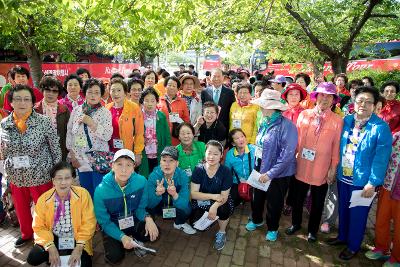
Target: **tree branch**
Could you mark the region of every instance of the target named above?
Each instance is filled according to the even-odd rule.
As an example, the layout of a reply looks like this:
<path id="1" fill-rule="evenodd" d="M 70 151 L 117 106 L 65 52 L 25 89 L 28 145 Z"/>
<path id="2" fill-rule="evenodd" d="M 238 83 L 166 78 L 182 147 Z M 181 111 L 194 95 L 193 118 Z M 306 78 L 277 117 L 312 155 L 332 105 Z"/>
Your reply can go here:
<path id="1" fill-rule="evenodd" d="M 369 17 L 374 18 L 393 18 L 395 19 L 399 17 L 395 14 L 371 14 L 371 16 Z"/>
<path id="2" fill-rule="evenodd" d="M 285 3 L 285 8 L 290 15 L 299 23 L 303 30 L 310 40 L 316 47 L 317 49 L 326 54 L 330 56 L 328 57 L 332 57 L 336 54 L 335 52 L 332 48 L 325 44 L 321 42 L 315 34 L 314 34 L 309 25 L 300 15 L 300 14 L 293 10 L 293 8 L 289 3 Z"/>
<path id="3" fill-rule="evenodd" d="M 274 3 L 274 0 L 272 0 L 269 7 L 264 23 L 263 27 L 262 32 L 265 32 L 267 22 L 270 16 L 271 11 Z"/>
<path id="4" fill-rule="evenodd" d="M 352 47 L 352 45 L 355 39 L 360 32 L 362 28 L 370 17 L 371 17 L 372 11 L 376 5 L 380 4 L 383 0 L 370 0 L 370 1 L 360 20 L 355 25 L 352 29 L 349 37 L 346 42 L 343 46 L 341 50 L 344 54 L 350 51 Z"/>

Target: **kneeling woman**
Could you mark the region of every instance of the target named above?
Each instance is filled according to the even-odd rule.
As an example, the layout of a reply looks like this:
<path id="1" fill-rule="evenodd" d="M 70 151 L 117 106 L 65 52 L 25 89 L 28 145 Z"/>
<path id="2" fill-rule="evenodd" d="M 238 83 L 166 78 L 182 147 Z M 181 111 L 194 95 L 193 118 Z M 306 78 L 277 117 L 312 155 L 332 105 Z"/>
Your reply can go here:
<path id="1" fill-rule="evenodd" d="M 72 266 L 88 266 L 92 266 L 91 256 L 93 255 L 92 244 L 92 239 L 95 232 L 96 222 L 92 200 L 88 191 L 81 187 L 71 185 L 75 176 L 75 172 L 71 166 L 65 162 L 59 162 L 54 166 L 50 172 L 54 187 L 42 195 L 35 206 L 33 225 L 35 244 L 28 256 L 27 261 L 30 265 L 37 266 L 45 262 L 49 262 L 51 266 L 60 266 L 60 256 L 66 255 L 70 255 L 68 263 Z"/>
<path id="2" fill-rule="evenodd" d="M 218 216 L 219 231 L 216 235 L 214 246 L 215 249 L 222 250 L 226 242 L 226 228 L 234 209 L 233 201 L 229 195 L 232 184 L 232 176 L 230 170 L 226 167 L 220 164 L 223 154 L 223 148 L 222 144 L 215 140 L 211 140 L 206 144 L 205 160 L 206 162 L 200 166 L 196 167 L 192 176 L 191 187 L 191 191 L 193 214 L 193 220 L 194 222 L 201 218 L 206 211 L 208 211 L 208 217 L 211 221 Z"/>
<path id="3" fill-rule="evenodd" d="M 270 185 L 267 192 L 254 188 L 253 198 L 251 203 L 252 211 L 252 219 L 246 226 L 247 231 L 253 231 L 258 227 L 263 225 L 263 217 L 265 201 L 267 198 L 267 214 L 266 219 L 268 230 L 266 236 L 266 240 L 271 241 L 276 241 L 278 233 L 279 222 L 283 207 L 285 198 L 289 185 L 290 177 L 294 175 L 296 170 L 296 163 L 295 154 L 297 143 L 297 130 L 295 125 L 288 119 L 282 116 L 282 111 L 287 109 L 286 105 L 280 102 L 281 95 L 278 91 L 265 89 L 260 97 L 252 102 L 260 106 L 263 116 L 258 134 L 256 138 L 255 169 L 261 173 L 259 180 L 262 184 L 271 181 Z"/>

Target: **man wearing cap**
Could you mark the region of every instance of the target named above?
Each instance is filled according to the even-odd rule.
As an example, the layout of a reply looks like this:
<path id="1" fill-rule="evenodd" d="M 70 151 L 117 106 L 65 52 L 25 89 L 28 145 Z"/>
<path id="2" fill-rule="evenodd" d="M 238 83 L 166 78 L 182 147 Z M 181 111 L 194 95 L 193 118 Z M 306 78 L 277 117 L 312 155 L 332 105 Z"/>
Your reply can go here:
<path id="1" fill-rule="evenodd" d="M 150 175 L 148 179 L 147 190 L 149 193 L 147 211 L 154 216 L 160 214 L 165 219 L 174 219 L 174 228 L 181 230 L 187 234 L 195 234 L 196 232 L 186 221 L 189 217 L 191 213 L 189 183 L 189 179 L 185 171 L 177 167 L 179 163 L 178 160 L 178 150 L 172 146 L 166 146 L 161 154 L 160 166 L 156 167 Z"/>
<path id="2" fill-rule="evenodd" d="M 143 256 L 143 250 L 137 249 L 137 244 L 141 242 L 154 241 L 158 238 L 159 231 L 151 216 L 146 211 L 148 197 L 147 188 L 147 180 L 142 176 L 134 172 L 135 164 L 135 156 L 132 151 L 125 149 L 121 149 L 115 153 L 112 164 L 112 171 L 105 175 L 102 182 L 96 189 L 94 196 L 94 205 L 96 218 L 102 229 L 103 241 L 106 261 L 115 264 L 121 262 L 125 255 L 125 249 L 130 250 L 135 248 L 135 253 L 139 256 Z"/>
<path id="3" fill-rule="evenodd" d="M 281 75 L 276 75 L 274 79 L 270 79 L 269 81 L 273 84 L 271 84 L 274 90 L 279 91 L 277 92 L 283 93 L 283 91 L 286 85 L 286 80 L 285 76 Z"/>
<path id="4" fill-rule="evenodd" d="M 232 104 L 236 101 L 235 96 L 233 91 L 223 85 L 223 79 L 224 79 L 222 70 L 217 68 L 213 70 L 211 76 L 212 86 L 202 91 L 201 96 L 202 104 L 208 101 L 212 101 L 216 104 L 221 108 L 219 114 L 219 119 L 224 125 L 226 129 L 229 129 L 229 115 Z"/>
<path id="5" fill-rule="evenodd" d="M 312 205 L 308 225 L 308 242 L 314 242 L 318 239 L 316 235 L 318 231 L 324 205 L 325 197 L 328 189 L 328 185 L 334 182 L 336 174 L 336 168 L 339 162 L 339 155 L 340 139 L 343 125 L 343 121 L 340 116 L 331 111 L 332 106 L 340 102 L 340 98 L 337 94 L 335 84 L 324 82 L 319 84 L 315 91 L 310 95 L 310 99 L 316 102 L 315 108 L 302 111 L 299 116 L 297 122 L 298 135 L 297 158 L 297 169 L 293 186 L 295 190 L 293 198 L 292 225 L 285 230 L 288 235 L 292 235 L 300 229 L 302 222 L 303 204 L 309 189 L 311 188 L 311 197 Z"/>
<path id="6" fill-rule="evenodd" d="M 201 97 L 197 94 L 196 89 L 200 87 L 200 83 L 197 77 L 187 74 L 183 74 L 180 79 L 181 87 L 177 95 L 185 100 L 188 108 L 190 117 L 190 121 L 192 125 L 196 124 L 197 120 L 202 114 L 202 104 Z"/>

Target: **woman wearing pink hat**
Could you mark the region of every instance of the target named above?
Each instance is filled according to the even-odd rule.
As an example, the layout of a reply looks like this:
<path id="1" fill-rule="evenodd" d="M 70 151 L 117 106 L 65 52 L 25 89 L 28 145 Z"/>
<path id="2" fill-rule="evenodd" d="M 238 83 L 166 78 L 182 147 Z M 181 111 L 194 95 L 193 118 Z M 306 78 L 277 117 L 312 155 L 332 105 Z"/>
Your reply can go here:
<path id="1" fill-rule="evenodd" d="M 319 84 L 315 92 L 311 93 L 310 99 L 317 102 L 314 109 L 305 110 L 301 112 L 297 121 L 298 138 L 297 153 L 297 169 L 294 183 L 296 190 L 294 196 L 292 216 L 292 225 L 286 231 L 287 235 L 292 235 L 296 232 L 301 229 L 303 205 L 308 190 L 311 186 L 311 195 L 312 203 L 308 226 L 308 242 L 315 242 L 317 239 L 316 235 L 320 224 L 326 194 L 328 189 L 328 185 L 334 181 L 336 172 L 336 168 L 339 161 L 339 150 L 341 131 L 343 126 L 343 122 L 340 116 L 331 111 L 332 106 L 339 102 L 340 98 L 336 93 L 336 88 L 334 84 L 326 82 Z"/>
<path id="2" fill-rule="evenodd" d="M 288 104 L 288 108 L 286 111 L 282 112 L 282 115 L 290 120 L 296 125 L 299 114 L 305 109 L 300 105 L 300 102 L 307 98 L 307 91 L 300 85 L 296 83 L 293 83 L 288 86 L 287 87 L 285 91 L 282 95 L 282 99 L 284 99 Z"/>

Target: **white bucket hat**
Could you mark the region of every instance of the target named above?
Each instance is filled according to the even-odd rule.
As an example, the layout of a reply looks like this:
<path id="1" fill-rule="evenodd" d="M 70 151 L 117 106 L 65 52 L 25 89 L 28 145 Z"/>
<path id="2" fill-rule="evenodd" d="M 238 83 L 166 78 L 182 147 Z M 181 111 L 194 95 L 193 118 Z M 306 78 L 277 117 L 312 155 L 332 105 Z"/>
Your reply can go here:
<path id="1" fill-rule="evenodd" d="M 259 106 L 264 109 L 274 109 L 284 111 L 288 109 L 287 105 L 281 102 L 281 93 L 275 90 L 267 89 L 265 89 L 262 93 L 260 97 L 251 101 L 251 103 L 252 103 Z"/>

